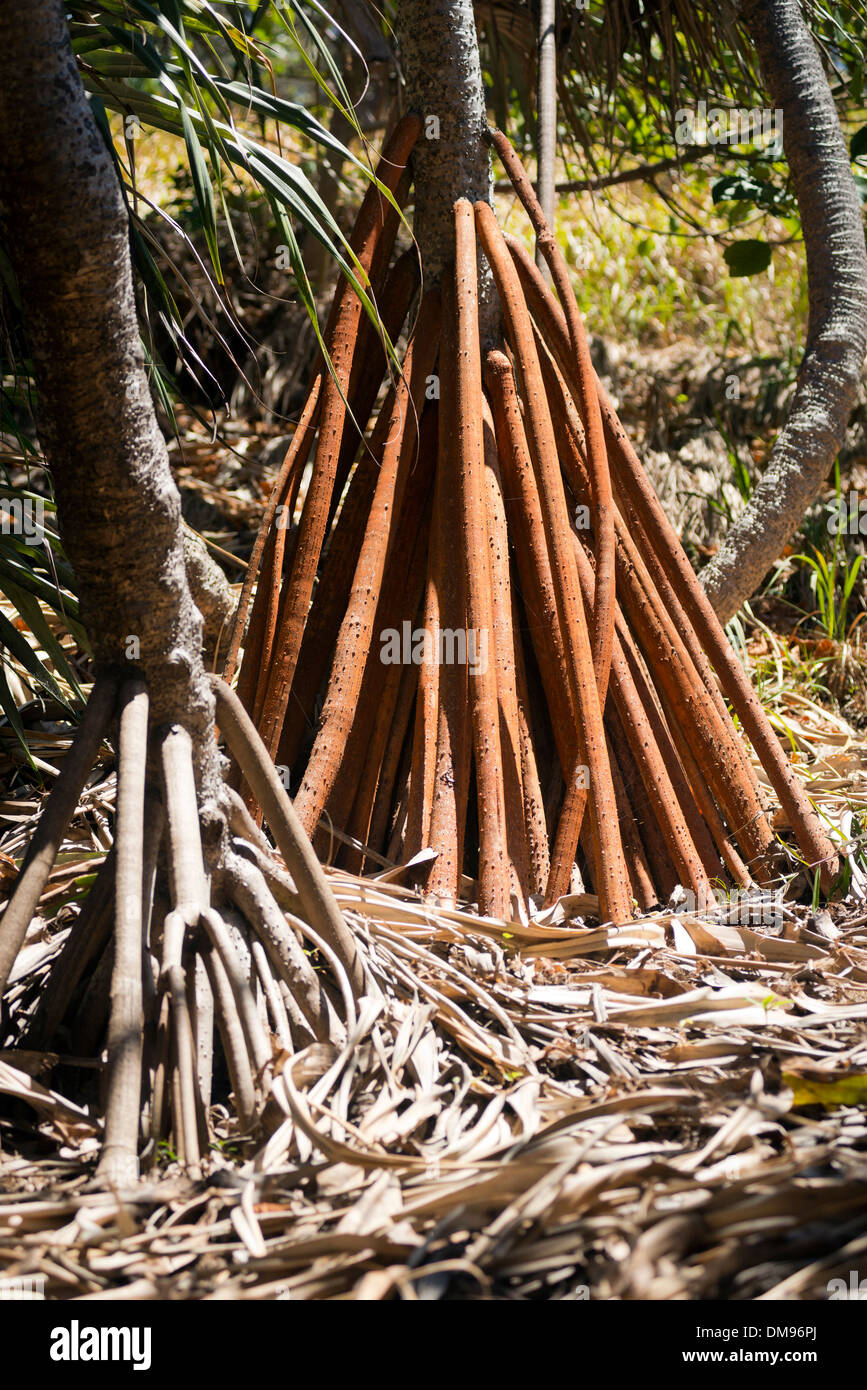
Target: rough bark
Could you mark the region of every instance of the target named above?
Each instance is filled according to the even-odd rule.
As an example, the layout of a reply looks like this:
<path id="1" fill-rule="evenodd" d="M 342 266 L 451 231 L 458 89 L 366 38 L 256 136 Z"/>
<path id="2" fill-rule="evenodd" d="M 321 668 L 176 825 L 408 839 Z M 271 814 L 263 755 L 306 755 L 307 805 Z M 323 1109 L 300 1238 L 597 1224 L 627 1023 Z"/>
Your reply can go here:
<path id="1" fill-rule="evenodd" d="M 203 619 L 203 644 L 209 663 L 217 656 L 221 659 L 228 645 L 237 602 L 225 573 L 211 557 L 202 537 L 185 525 L 184 530 L 184 553 L 187 578 L 193 600 Z"/>
<path id="2" fill-rule="evenodd" d="M 453 205 L 459 199 L 492 201 L 491 161 L 485 138 L 487 118 L 472 0 L 399 0 L 396 25 L 406 89 L 407 108 L 419 112 L 425 124 L 413 154 L 415 193 L 413 229 L 420 248 L 426 284 L 437 283 L 445 266 L 454 259 Z M 487 264 L 480 258 L 479 271 L 480 328 L 483 347 L 497 337 L 498 303 Z"/>
<path id="3" fill-rule="evenodd" d="M 537 187 L 539 202 L 549 227 L 554 225 L 557 128 L 556 20 L 557 8 L 556 0 L 541 0 L 539 14 L 538 66 L 537 91 Z M 541 251 L 537 248 L 537 263 L 549 279 L 547 265 Z"/>
<path id="4" fill-rule="evenodd" d="M 818 52 L 807 29 L 798 0 L 744 0 L 740 14 L 757 52 L 774 107 L 783 111 L 784 145 L 799 206 L 806 245 L 809 297 L 809 319 L 805 351 L 790 415 L 776 443 L 768 465 L 747 506 L 729 532 L 717 557 L 702 573 L 701 580 L 719 617 L 726 622 L 755 589 L 796 529 L 826 479 L 842 441 L 855 399 L 867 338 L 867 260 L 859 199 L 853 182 L 849 154 Z"/>
<path id="5" fill-rule="evenodd" d="M 63 541 L 76 574 L 82 614 L 92 639 L 97 666 L 141 673 L 149 685 L 154 724 L 184 723 L 195 741 L 201 797 L 208 802 L 218 791 L 217 757 L 213 737 L 213 699 L 201 666 L 202 620 L 191 598 L 186 576 L 180 499 L 152 405 L 137 326 L 126 216 L 113 163 L 93 118 L 76 68 L 61 0 L 31 0 L 25 21 L 18 6 L 0 7 L 0 236 L 18 277 L 38 393 L 38 432 L 54 484 Z"/>

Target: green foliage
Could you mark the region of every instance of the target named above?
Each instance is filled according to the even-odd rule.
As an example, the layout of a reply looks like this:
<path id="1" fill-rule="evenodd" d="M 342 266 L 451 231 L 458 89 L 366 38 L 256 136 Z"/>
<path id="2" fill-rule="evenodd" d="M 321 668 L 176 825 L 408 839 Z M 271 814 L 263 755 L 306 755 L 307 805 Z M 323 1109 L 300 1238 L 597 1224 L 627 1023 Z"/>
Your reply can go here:
<path id="1" fill-rule="evenodd" d="M 174 266 L 151 214 L 166 215 L 143 201 L 136 179 L 136 140 L 142 130 L 159 130 L 179 141 L 190 173 L 193 206 L 209 260 L 205 267 L 189 234 L 176 221 L 171 229 L 182 234 L 207 277 L 213 303 L 221 304 L 231 323 L 235 313 L 223 291 L 227 279 L 220 242 L 227 241 L 238 262 L 241 278 L 246 276 L 235 226 L 246 216 L 250 193 L 265 198 L 291 262 L 294 290 L 319 335 L 315 301 L 301 249 L 302 237 L 318 241 L 354 287 L 368 313 L 376 319 L 365 276 L 336 218 L 298 162 L 283 155 L 282 141 L 289 130 L 324 157 L 349 162 L 364 181 L 375 179 L 368 161 L 354 153 L 302 104 L 281 98 L 276 91 L 274 60 L 289 51 L 312 85 L 341 115 L 364 146 L 364 137 L 323 30 L 347 38 L 321 5 L 303 6 L 290 0 L 258 7 L 254 16 L 239 6 L 218 6 L 202 0 L 164 0 L 160 5 L 141 0 L 108 0 L 98 8 L 75 0 L 69 7 L 71 37 L 94 112 L 116 161 L 129 208 L 136 262 L 145 298 L 144 319 L 167 331 L 180 361 L 198 381 L 205 366 L 191 345 L 186 320 L 159 265 Z M 161 359 L 152 334 L 148 343 L 154 368 L 163 383 L 176 387 L 173 370 Z M 118 151 L 109 117 L 112 112 L 122 121 L 124 152 Z M 390 193 L 379 185 L 385 200 L 394 203 Z M 269 88 L 255 79 L 268 74 Z M 242 195 L 233 209 L 232 190 Z"/>
<path id="2" fill-rule="evenodd" d="M 860 553 L 851 557 L 847 556 L 839 534 L 835 538 L 830 558 L 814 546 L 812 555 L 802 553 L 792 557 L 810 570 L 810 589 L 815 600 L 822 629 L 830 641 L 843 642 L 848 634 L 848 606 L 864 556 Z"/>
<path id="3" fill-rule="evenodd" d="M 807 518 L 801 529 L 812 553 L 800 552 L 781 564 L 788 568 L 793 564 L 807 571 L 809 588 L 815 604 L 815 613 L 825 636 L 834 643 L 844 644 L 863 615 L 859 614 L 854 624 L 849 624 L 849 608 L 856 591 L 856 584 L 865 555 L 860 548 L 849 554 L 846 547 L 846 528 L 840 524 L 846 512 L 842 494 L 839 460 L 834 467 L 835 489 L 833 502 Z M 833 533 L 833 543 L 828 554 L 829 535 Z M 859 517 L 850 518 L 858 527 Z"/>
<path id="4" fill-rule="evenodd" d="M 794 206 L 791 197 L 786 190 L 771 182 L 755 178 L 751 171 L 747 170 L 736 174 L 725 175 L 712 184 L 712 199 L 715 206 L 726 201 L 748 203 L 772 212 L 794 212 Z"/>
<path id="5" fill-rule="evenodd" d="M 766 270 L 771 262 L 771 249 L 768 244 L 757 239 L 748 239 L 732 243 L 726 249 L 723 255 L 733 277 L 751 276 Z"/>
<path id="6" fill-rule="evenodd" d="M 83 701 L 82 693 L 61 643 L 45 612 L 53 612 L 85 653 L 90 649 L 86 634 L 78 619 L 78 604 L 72 592 L 72 574 L 53 523 L 53 506 L 30 490 L 6 484 L 0 498 L 5 519 L 14 503 L 39 506 L 46 519 L 39 540 L 0 530 L 0 589 L 7 609 L 0 609 L 0 705 L 29 764 L 34 767 L 21 718 L 10 685 L 8 671 L 20 672 L 32 689 L 58 702 L 70 717 L 76 718 L 69 696 Z M 9 609 L 18 617 L 10 618 Z"/>

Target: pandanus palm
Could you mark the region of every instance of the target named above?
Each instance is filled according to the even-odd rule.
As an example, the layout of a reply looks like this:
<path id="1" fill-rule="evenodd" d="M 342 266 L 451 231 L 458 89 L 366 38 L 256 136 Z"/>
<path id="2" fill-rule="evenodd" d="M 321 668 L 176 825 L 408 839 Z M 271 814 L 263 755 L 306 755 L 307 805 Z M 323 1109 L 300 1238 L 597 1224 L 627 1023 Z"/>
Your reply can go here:
<path id="1" fill-rule="evenodd" d="M 348 260 L 358 273 L 336 290 L 319 367 L 260 530 L 225 675 L 244 648 L 238 695 L 202 669 L 200 624 L 185 577 L 178 501 L 141 366 L 124 212 L 111 158 L 83 94 L 58 0 L 37 0 L 24 27 L 3 14 L 0 182 L 3 239 L 16 268 L 40 398 L 40 436 L 55 477 L 59 514 L 99 672 L 90 705 L 0 926 L 0 983 L 5 983 L 103 734 L 118 728 L 118 839 L 28 1026 L 28 1041 L 45 1043 L 68 1007 L 75 980 L 114 929 L 105 1177 L 125 1181 L 137 1172 L 143 1054 L 152 1079 L 146 1125 L 154 1145 L 170 1131 L 192 1170 L 206 1141 L 214 1024 L 218 1027 L 242 1124 L 265 1123 L 267 1099 L 290 1105 L 291 1078 L 274 1085 L 274 1053 L 250 984 L 254 978 L 272 1033 L 289 1053 L 326 1040 L 343 1056 L 387 1007 L 361 944 L 349 930 L 309 845 L 328 819 L 345 837 L 347 863 L 360 869 L 371 852 L 410 859 L 428 845 L 437 853 L 423 888 L 446 899 L 470 891 L 463 871 L 477 879 L 479 909 L 506 918 L 536 891 L 553 898 L 567 890 L 579 844 L 604 917 L 620 922 L 682 883 L 701 894 L 721 874 L 743 886 L 772 872 L 773 834 L 717 678 L 767 770 L 806 858 L 832 876 L 834 857 L 592 369 L 585 334 L 556 243 L 506 137 L 487 129 L 472 11 L 466 0 L 404 1 L 398 16 L 412 112 L 394 130 L 359 215 Z M 478 634 L 488 661 L 385 665 L 379 635 L 407 622 L 434 637 L 441 630 Z M 524 252 L 502 235 L 489 203 L 492 143 L 533 222 L 557 297 Z M 393 255 L 399 215 L 414 178 L 417 254 Z M 409 339 L 399 374 L 361 300 L 369 283 L 390 341 Z M 215 714 L 247 803 L 223 777 L 214 735 Z M 290 766 L 300 783 L 293 807 L 273 764 Z M 278 861 L 251 813 L 263 813 L 284 862 Z M 154 882 L 165 877 L 168 912 L 158 911 Z M 38 75 L 39 120 L 25 103 Z M 301 940 L 317 951 L 325 973 L 314 971 Z M 160 962 L 152 999 L 147 988 L 151 960 Z M 139 638 L 134 665 L 127 662 L 129 634 Z M 593 529 L 572 524 L 585 507 Z M 299 505 L 307 456 L 313 469 Z"/>

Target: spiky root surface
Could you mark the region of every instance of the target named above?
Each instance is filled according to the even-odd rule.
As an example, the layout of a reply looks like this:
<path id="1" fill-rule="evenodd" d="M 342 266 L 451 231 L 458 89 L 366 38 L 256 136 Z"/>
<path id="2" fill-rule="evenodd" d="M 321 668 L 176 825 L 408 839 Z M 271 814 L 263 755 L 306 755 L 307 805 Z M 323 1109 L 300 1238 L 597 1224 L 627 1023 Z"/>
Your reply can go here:
<path id="1" fill-rule="evenodd" d="M 389 359 L 346 285 L 336 293 L 327 340 L 335 376 L 319 371 L 255 547 L 261 569 L 249 627 L 243 636 L 252 578 L 235 629 L 228 677 L 244 637 L 239 693 L 273 760 L 292 778 L 299 821 L 318 847 L 355 871 L 398 858 L 430 895 L 449 902 L 474 891 L 481 912 L 520 919 L 532 894 L 553 902 L 580 878 L 597 893 L 603 918 L 618 923 L 666 899 L 677 883 L 704 900 L 718 881 L 747 888 L 775 877 L 777 846 L 744 741 L 747 734 L 782 805 L 804 861 L 833 882 L 835 856 L 595 374 L 565 263 L 516 155 L 500 131 L 490 138 L 530 216 L 557 298 L 520 244 L 503 235 L 488 204 L 455 203 L 453 262 L 412 311 L 412 267 L 404 255 L 391 263 L 397 221 L 393 209 L 369 193 L 353 238 L 391 338 L 408 338 L 402 372 L 389 378 Z M 478 292 L 480 251 L 497 287 L 502 310 L 502 339 L 480 342 Z M 417 121 L 409 116 L 391 136 L 380 173 L 401 196 Z M 312 449 L 311 485 L 298 508 L 298 477 Z"/>

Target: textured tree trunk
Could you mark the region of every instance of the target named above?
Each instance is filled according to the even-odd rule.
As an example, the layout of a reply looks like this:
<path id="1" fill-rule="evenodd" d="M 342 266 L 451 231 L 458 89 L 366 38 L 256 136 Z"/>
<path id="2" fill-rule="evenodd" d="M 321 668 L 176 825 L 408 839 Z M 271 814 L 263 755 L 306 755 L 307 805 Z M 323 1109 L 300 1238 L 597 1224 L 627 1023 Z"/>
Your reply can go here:
<path id="1" fill-rule="evenodd" d="M 758 53 L 773 105 L 783 111 L 784 143 L 800 211 L 806 247 L 809 294 L 809 321 L 805 352 L 790 415 L 774 447 L 769 464 L 748 505 L 729 532 L 717 556 L 700 577 L 720 618 L 726 622 L 757 587 L 788 541 L 824 483 L 841 443 L 854 403 L 867 340 L 867 260 L 860 204 L 852 176 L 849 155 L 818 52 L 807 29 L 798 0 L 744 0 L 741 15 Z"/>
<path id="2" fill-rule="evenodd" d="M 62 538 L 76 575 L 84 620 L 93 641 L 97 667 L 141 673 L 149 684 L 153 724 L 182 723 L 194 738 L 201 802 L 211 805 L 220 785 L 213 731 L 213 699 L 205 679 L 201 658 L 202 622 L 187 585 L 180 501 L 150 397 L 137 325 L 126 215 L 112 160 L 93 118 L 76 68 L 61 0 L 31 0 L 25 18 L 17 5 L 0 6 L 0 233 L 17 275 L 32 354 L 38 399 L 38 432 L 55 487 Z"/>
<path id="3" fill-rule="evenodd" d="M 537 103 L 537 189 L 539 201 L 549 226 L 554 227 L 555 197 L 555 178 L 557 135 L 556 0 L 540 0 L 538 58 Z M 548 279 L 547 262 L 537 246 L 536 261 Z"/>
<path id="4" fill-rule="evenodd" d="M 407 107 L 420 113 L 425 124 L 413 155 L 415 186 L 414 232 L 421 251 L 425 283 L 435 283 L 454 256 L 454 203 L 459 199 L 492 201 L 491 161 L 485 138 L 487 120 L 478 44 L 472 0 L 399 0 L 396 25 L 406 86 Z M 499 307 L 488 265 L 480 258 L 479 300 L 480 328 L 483 347 L 498 338 Z"/>

